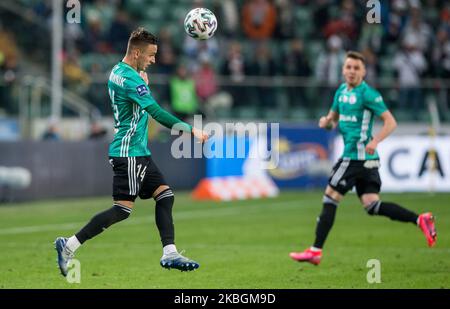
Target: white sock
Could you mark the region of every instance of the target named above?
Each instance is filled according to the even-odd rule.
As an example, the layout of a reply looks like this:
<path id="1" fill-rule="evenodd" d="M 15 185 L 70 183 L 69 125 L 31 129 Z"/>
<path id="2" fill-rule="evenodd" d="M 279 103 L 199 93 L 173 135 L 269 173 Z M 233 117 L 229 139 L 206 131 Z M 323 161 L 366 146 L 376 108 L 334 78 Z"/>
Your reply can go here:
<path id="1" fill-rule="evenodd" d="M 67 240 L 66 244 L 66 248 L 70 250 L 71 252 L 75 252 L 81 245 L 79 241 L 76 237 L 75 235 L 74 235 Z"/>
<path id="2" fill-rule="evenodd" d="M 177 252 L 176 246 L 173 244 L 169 244 L 171 245 L 167 245 L 163 247 L 163 255 L 165 255 L 175 252 Z"/>
<path id="3" fill-rule="evenodd" d="M 311 251 L 316 252 L 323 250 L 322 249 L 314 247 L 315 246 L 311 246 L 310 249 Z"/>

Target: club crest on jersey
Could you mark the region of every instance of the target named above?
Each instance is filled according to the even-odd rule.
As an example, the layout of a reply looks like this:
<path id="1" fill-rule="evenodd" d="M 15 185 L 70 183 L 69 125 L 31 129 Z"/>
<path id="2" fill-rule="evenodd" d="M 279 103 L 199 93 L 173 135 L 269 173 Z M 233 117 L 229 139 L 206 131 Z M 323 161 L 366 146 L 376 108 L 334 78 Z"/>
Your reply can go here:
<path id="1" fill-rule="evenodd" d="M 346 96 L 348 95 L 341 95 L 338 100 L 339 100 L 339 102 L 347 103 L 348 102 L 350 104 L 355 104 L 357 101 L 357 97 L 354 95 Z"/>
<path id="2" fill-rule="evenodd" d="M 344 102 L 345 104 L 348 100 L 348 97 L 344 95 L 341 95 L 339 98 L 339 102 Z"/>
<path id="3" fill-rule="evenodd" d="M 149 92 L 145 84 L 143 84 L 136 87 L 137 93 L 140 95 L 138 96 L 143 96 L 149 93 Z"/>

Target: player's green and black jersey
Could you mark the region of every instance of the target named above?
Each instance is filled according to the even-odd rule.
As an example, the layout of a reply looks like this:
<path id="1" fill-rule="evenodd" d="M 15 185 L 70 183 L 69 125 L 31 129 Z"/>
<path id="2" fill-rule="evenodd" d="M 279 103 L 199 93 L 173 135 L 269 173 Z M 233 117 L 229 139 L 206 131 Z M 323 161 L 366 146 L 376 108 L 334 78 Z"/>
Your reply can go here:
<path id="1" fill-rule="evenodd" d="M 114 116 L 116 132 L 114 138 L 109 147 L 109 157 L 126 157 L 147 156 L 151 154 L 147 146 L 148 140 L 148 121 L 149 115 L 154 119 L 166 127 L 171 128 L 176 124 L 180 130 L 190 132 L 193 128 L 188 124 L 183 122 L 161 108 L 152 96 L 148 86 L 135 69 L 123 62 L 119 62 L 112 70 L 108 82 L 108 89 Z"/>
<path id="2" fill-rule="evenodd" d="M 344 141 L 344 149 L 343 158 L 348 158 L 352 160 L 364 160 L 379 159 L 377 151 L 372 156 L 365 152 L 365 147 L 372 139 L 372 131 L 374 119 L 374 115 L 379 116 L 388 109 L 387 108 L 380 93 L 371 87 L 364 81 L 361 84 L 349 91 L 345 82 L 336 91 L 331 109 L 333 111 L 339 113 L 339 130 L 343 137 Z"/>

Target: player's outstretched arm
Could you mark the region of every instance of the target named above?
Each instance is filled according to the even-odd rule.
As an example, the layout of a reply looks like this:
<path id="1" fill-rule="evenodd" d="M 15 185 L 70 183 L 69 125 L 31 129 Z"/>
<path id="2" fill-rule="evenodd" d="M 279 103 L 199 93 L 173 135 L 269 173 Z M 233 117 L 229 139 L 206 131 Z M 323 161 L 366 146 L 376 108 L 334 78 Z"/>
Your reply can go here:
<path id="1" fill-rule="evenodd" d="M 377 145 L 387 137 L 394 131 L 397 126 L 397 123 L 394 117 L 390 111 L 384 111 L 380 116 L 383 122 L 383 125 L 381 129 L 367 145 L 366 147 L 366 151 L 368 154 L 372 154 L 375 152 Z"/>
<path id="2" fill-rule="evenodd" d="M 323 116 L 319 119 L 319 127 L 327 130 L 331 130 L 335 128 L 336 128 L 338 122 L 339 116 L 339 115 L 337 112 L 330 110 L 328 114 L 329 115 Z"/>
<path id="3" fill-rule="evenodd" d="M 202 142 L 206 142 L 209 137 L 207 133 L 201 130 L 194 128 L 187 123 L 179 119 L 175 116 L 160 107 L 155 100 L 151 96 L 152 103 L 144 109 L 158 122 L 164 126 L 170 129 L 174 129 L 186 132 L 191 133 Z M 149 82 L 147 73 L 143 71 L 140 71 L 139 74 L 146 84 L 150 83 Z M 141 99 L 141 94 L 139 94 L 139 99 Z"/>

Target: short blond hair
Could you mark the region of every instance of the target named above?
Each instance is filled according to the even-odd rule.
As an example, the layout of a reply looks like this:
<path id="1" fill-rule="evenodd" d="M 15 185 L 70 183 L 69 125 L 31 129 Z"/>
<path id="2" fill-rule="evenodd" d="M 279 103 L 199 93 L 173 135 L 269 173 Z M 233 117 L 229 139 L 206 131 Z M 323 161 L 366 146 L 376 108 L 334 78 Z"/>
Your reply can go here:
<path id="1" fill-rule="evenodd" d="M 140 28 L 135 29 L 131 34 L 128 41 L 128 51 L 129 51 L 134 48 L 139 47 L 137 48 L 143 47 L 143 46 L 148 44 L 152 44 L 157 45 L 158 41 L 157 37 L 142 27 L 138 27 Z"/>
<path id="2" fill-rule="evenodd" d="M 365 65 L 366 61 L 364 55 L 362 53 L 355 51 L 348 51 L 346 54 L 346 58 L 356 59 L 357 60 L 361 60 Z"/>

